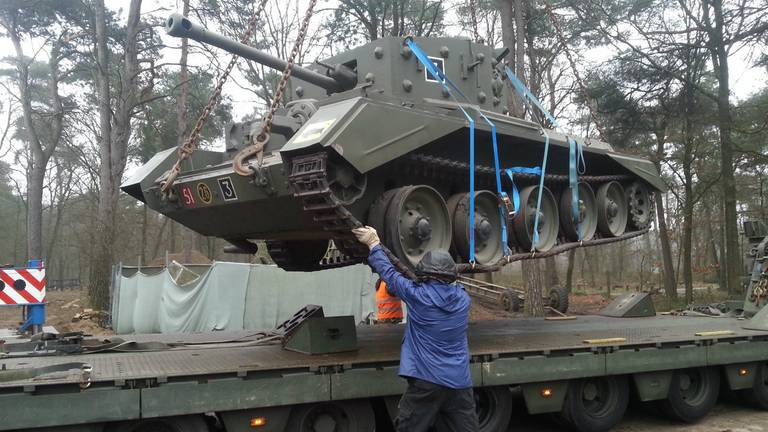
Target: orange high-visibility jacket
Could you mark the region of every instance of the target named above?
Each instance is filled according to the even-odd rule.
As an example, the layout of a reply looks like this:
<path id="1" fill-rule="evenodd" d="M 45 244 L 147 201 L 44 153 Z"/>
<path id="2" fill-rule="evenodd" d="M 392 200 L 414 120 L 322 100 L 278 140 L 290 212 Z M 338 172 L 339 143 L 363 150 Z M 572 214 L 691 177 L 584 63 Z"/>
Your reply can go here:
<path id="1" fill-rule="evenodd" d="M 403 319 L 403 312 L 401 302 L 399 298 L 390 294 L 386 288 L 386 283 L 381 279 L 377 282 L 376 289 L 377 313 L 377 320 L 398 319 Z"/>

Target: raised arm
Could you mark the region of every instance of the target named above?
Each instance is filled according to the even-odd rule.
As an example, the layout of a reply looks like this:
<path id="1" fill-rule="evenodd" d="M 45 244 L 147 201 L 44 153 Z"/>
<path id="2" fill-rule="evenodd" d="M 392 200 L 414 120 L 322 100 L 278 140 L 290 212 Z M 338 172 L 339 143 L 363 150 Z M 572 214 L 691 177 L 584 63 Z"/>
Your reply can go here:
<path id="1" fill-rule="evenodd" d="M 387 290 L 392 294 L 397 296 L 406 301 L 415 299 L 415 291 L 416 285 L 413 281 L 396 270 L 394 266 L 387 256 L 380 244 L 377 232 L 374 228 L 366 226 L 361 228 L 354 229 L 353 232 L 359 241 L 369 247 L 370 251 L 368 262 L 372 268 L 384 281 L 387 285 Z"/>

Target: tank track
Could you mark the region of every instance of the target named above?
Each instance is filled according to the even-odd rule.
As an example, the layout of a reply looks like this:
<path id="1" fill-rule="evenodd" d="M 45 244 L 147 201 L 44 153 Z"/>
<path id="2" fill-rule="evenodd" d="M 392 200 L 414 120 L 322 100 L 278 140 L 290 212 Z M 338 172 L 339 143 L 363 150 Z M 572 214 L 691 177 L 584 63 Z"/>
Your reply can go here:
<path id="1" fill-rule="evenodd" d="M 470 167 L 468 163 L 425 154 L 414 153 L 407 156 L 407 162 L 409 166 L 417 167 L 421 169 L 430 169 L 438 168 L 447 170 L 453 172 L 461 172 L 468 175 Z M 628 175 L 605 175 L 601 176 L 581 175 L 578 180 L 590 183 L 602 183 L 612 181 L 617 181 L 621 182 L 635 179 Z M 549 184 L 556 183 L 568 184 L 570 178 L 566 175 L 552 174 L 545 174 L 545 183 Z M 516 182 L 520 181 L 524 183 L 528 182 L 533 183 L 538 181 L 539 176 L 537 175 L 522 173 L 515 173 Z M 475 170 L 476 174 L 485 175 L 495 175 L 495 168 L 487 166 L 476 165 Z"/>
<path id="2" fill-rule="evenodd" d="M 305 156 L 294 157 L 291 161 L 291 172 L 289 176 L 289 182 L 294 192 L 294 197 L 299 198 L 303 209 L 309 216 L 325 230 L 332 232 L 333 241 L 341 253 L 336 255 L 331 261 L 324 259 L 318 267 L 323 269 L 344 266 L 362 262 L 368 255 L 368 249 L 357 241 L 350 231 L 362 225 L 340 202 L 333 194 L 329 186 L 327 178 L 327 153 L 322 152 Z"/>
<path id="3" fill-rule="evenodd" d="M 322 152 L 309 155 L 296 157 L 291 160 L 291 173 L 288 179 L 296 197 L 301 200 L 303 210 L 325 230 L 333 232 L 334 242 L 345 255 L 332 264 L 321 264 L 321 268 L 337 267 L 364 262 L 368 254 L 367 248 L 358 242 L 351 233 L 352 229 L 364 225 L 348 210 L 343 206 L 330 190 L 327 178 L 327 153 Z M 588 241 L 561 243 L 549 251 L 534 253 L 528 252 L 512 254 L 491 265 L 479 265 L 459 264 L 460 273 L 473 273 L 497 271 L 506 264 L 523 260 L 549 257 L 575 248 L 601 245 L 626 240 L 647 233 L 649 228 L 628 232 L 620 236 L 608 238 L 596 238 Z M 405 162 L 427 170 L 444 169 L 468 172 L 469 167 L 467 163 L 424 154 L 413 154 L 408 156 Z M 633 180 L 630 175 L 607 175 L 603 176 L 580 176 L 579 180 L 591 183 Z M 568 176 L 550 174 L 545 176 L 545 182 L 568 183 Z M 476 172 L 483 175 L 494 175 L 495 171 L 492 167 L 476 166 Z M 536 180 L 539 176 L 520 174 L 520 179 Z M 387 255 L 396 259 L 387 249 Z M 404 267 L 398 262 L 398 267 Z"/>

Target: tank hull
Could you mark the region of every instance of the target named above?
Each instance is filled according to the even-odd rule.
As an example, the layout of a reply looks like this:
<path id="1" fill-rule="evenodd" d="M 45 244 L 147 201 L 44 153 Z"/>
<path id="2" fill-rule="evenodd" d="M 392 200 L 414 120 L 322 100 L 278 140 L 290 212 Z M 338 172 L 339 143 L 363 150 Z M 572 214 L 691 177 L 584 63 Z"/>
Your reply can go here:
<path id="1" fill-rule="evenodd" d="M 444 102 L 427 101 L 423 106 L 403 106 L 386 97 L 344 97 L 340 95 L 321 104 L 315 114 L 291 136 L 285 136 L 286 145 L 265 154 L 259 176 L 243 177 L 233 172 L 228 152 L 198 151 L 187 161 L 173 187 L 173 196 L 169 199 L 160 194 L 158 181 L 177 159 L 175 151 L 159 153 L 122 186 L 126 192 L 143 201 L 151 208 L 203 235 L 231 239 L 277 239 L 281 240 L 334 238 L 334 233 L 328 231 L 304 210 L 290 183 L 291 160 L 302 155 L 325 152 L 331 166 L 344 167 L 358 177 L 364 177 L 365 183 L 362 194 L 344 206 L 361 222 L 365 222 L 372 204 L 384 191 L 406 185 L 429 185 L 446 197 L 469 190 L 468 144 L 469 128 L 457 109 Z M 486 114 L 497 126 L 500 167 L 531 167 L 540 165 L 544 146 L 544 137 L 538 125 L 487 111 Z M 664 188 L 652 163 L 637 157 L 615 153 L 605 143 L 585 141 L 586 174 L 592 176 L 621 175 L 643 181 L 652 189 Z M 491 137 L 488 124 L 476 124 L 476 189 L 495 190 Z M 566 177 L 568 171 L 568 149 L 565 137 L 549 130 L 550 146 L 547 174 Z M 509 191 L 512 184 L 504 177 L 504 190 Z M 557 194 L 565 184 L 551 186 Z"/>

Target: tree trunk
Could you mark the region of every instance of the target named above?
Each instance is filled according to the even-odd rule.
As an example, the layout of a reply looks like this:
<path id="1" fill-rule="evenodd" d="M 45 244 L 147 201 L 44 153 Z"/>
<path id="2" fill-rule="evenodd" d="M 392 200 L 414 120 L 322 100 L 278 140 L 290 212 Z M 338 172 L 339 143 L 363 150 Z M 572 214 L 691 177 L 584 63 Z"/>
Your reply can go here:
<path id="1" fill-rule="evenodd" d="M 42 218 L 43 209 L 42 205 L 45 171 L 43 167 L 32 161 L 29 165 L 33 165 L 30 169 L 28 174 L 27 195 L 28 208 L 27 215 L 27 259 L 43 259 Z"/>
<path id="2" fill-rule="evenodd" d="M 664 290 L 667 299 L 672 300 L 677 298 L 677 294 L 675 278 L 675 272 L 668 230 L 666 222 L 666 218 L 662 194 L 656 190 L 654 197 L 659 234 L 659 238 L 662 254 L 662 265 L 663 263 L 662 275 Z M 660 162 L 664 155 L 664 150 L 665 134 L 665 127 L 655 133 L 657 138 L 657 150 L 655 164 L 661 173 Z"/>
<path id="3" fill-rule="evenodd" d="M 576 249 L 571 249 L 568 254 L 568 263 L 566 275 L 566 289 L 569 294 L 573 292 L 573 276 L 575 264 L 575 259 Z"/>
<path id="4" fill-rule="evenodd" d="M 709 46 L 713 67 L 718 83 L 717 101 L 719 134 L 721 151 L 720 167 L 721 171 L 721 183 L 723 191 L 723 202 L 725 218 L 725 270 L 728 294 L 736 294 L 740 289 L 740 278 L 741 274 L 740 261 L 740 255 L 736 207 L 737 203 L 734 173 L 734 152 L 731 133 L 732 129 L 732 122 L 730 97 L 728 52 L 725 40 L 724 29 L 724 19 L 722 7 L 722 0 L 712 0 L 711 4 L 713 8 L 715 21 Z M 703 7 L 708 8 L 708 4 Z"/>
<path id="5" fill-rule="evenodd" d="M 502 24 L 502 38 L 504 45 L 511 50 L 510 59 L 510 68 L 523 83 L 526 83 L 525 66 L 525 20 L 523 6 L 525 0 L 500 0 Z M 523 117 L 525 111 L 523 103 L 519 96 L 512 91 L 508 92 L 508 107 L 510 115 L 517 117 Z"/>
<path id="6" fill-rule="evenodd" d="M 542 283 L 539 265 L 539 260 L 535 259 L 522 261 L 522 269 L 525 281 L 526 289 L 526 294 L 524 308 L 525 315 L 529 317 L 540 317 L 544 315 L 542 292 Z"/>
<path id="7" fill-rule="evenodd" d="M 546 284 L 545 288 L 547 289 L 560 286 L 559 276 L 558 275 L 556 261 L 554 256 L 551 256 L 544 259 L 545 263 L 546 280 Z"/>
<path id="8" fill-rule="evenodd" d="M 96 0 L 94 4 L 95 16 L 95 37 L 97 68 L 96 78 L 99 112 L 100 137 L 99 148 L 100 163 L 99 172 L 100 187 L 95 231 L 94 254 L 91 264 L 89 283 L 90 302 L 93 308 L 100 310 L 107 310 L 110 304 L 109 291 L 111 279 L 111 268 L 114 263 L 114 251 L 113 247 L 117 233 L 116 217 L 119 195 L 119 185 L 127 159 L 127 146 L 131 132 L 130 123 L 139 90 L 137 79 L 138 71 L 138 37 L 140 18 L 141 0 L 131 0 L 126 27 L 126 35 L 122 68 L 120 75 L 119 93 L 115 99 L 114 108 L 111 99 L 105 10 L 103 0 Z"/>

